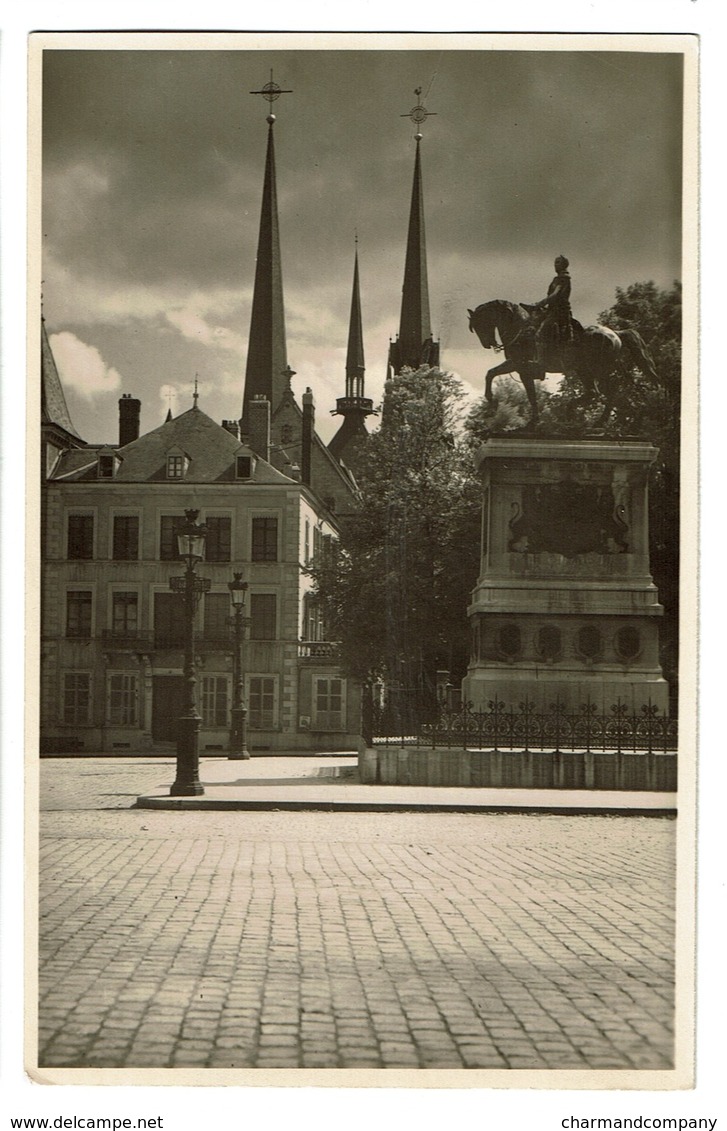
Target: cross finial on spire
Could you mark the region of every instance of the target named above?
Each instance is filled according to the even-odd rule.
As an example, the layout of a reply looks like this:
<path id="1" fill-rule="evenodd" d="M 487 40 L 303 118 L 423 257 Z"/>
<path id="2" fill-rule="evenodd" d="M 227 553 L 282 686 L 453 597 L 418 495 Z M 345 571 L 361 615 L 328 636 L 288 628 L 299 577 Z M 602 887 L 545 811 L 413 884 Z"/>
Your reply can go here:
<path id="1" fill-rule="evenodd" d="M 281 94 L 290 93 L 294 92 L 289 89 L 283 89 L 273 80 L 273 70 L 271 67 L 270 74 L 270 81 L 263 86 L 260 90 L 250 91 L 249 93 L 256 95 L 261 95 L 271 104 L 279 98 Z M 267 118 L 268 123 L 272 125 L 276 119 L 274 114 L 270 113 Z"/>
<path id="2" fill-rule="evenodd" d="M 198 373 L 195 373 L 195 377 L 193 399 L 193 407 L 197 409 L 197 404 L 199 395 L 198 390 Z"/>
<path id="3" fill-rule="evenodd" d="M 399 115 L 402 117 L 408 117 L 419 128 L 429 116 L 436 116 L 436 112 L 427 111 L 424 105 L 425 99 L 421 99 L 422 91 L 422 86 L 416 88 L 414 92 L 418 99 L 417 105 L 412 108 L 407 114 Z M 418 130 L 415 136 L 417 141 L 421 140 L 422 135 Z"/>

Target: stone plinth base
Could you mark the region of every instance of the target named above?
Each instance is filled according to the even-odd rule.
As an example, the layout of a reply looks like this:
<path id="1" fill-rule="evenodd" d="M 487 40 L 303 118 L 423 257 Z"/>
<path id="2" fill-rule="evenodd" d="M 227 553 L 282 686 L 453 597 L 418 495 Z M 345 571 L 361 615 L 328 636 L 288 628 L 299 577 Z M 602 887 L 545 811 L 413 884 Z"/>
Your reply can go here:
<path id="1" fill-rule="evenodd" d="M 462 688 L 463 700 L 478 712 L 496 701 L 514 710 L 527 701 L 536 711 L 547 710 L 558 701 L 567 712 L 578 712 L 585 703 L 605 715 L 616 705 L 639 714 L 645 706 L 667 711 L 668 689 L 661 672 L 659 653 L 659 621 L 663 613 L 650 571 L 648 525 L 648 475 L 657 449 L 641 441 L 490 438 L 478 455 L 483 484 L 482 536 L 480 570 L 468 611 L 471 630 L 471 661 Z"/>
<path id="2" fill-rule="evenodd" d="M 528 789 L 585 789 L 674 792 L 677 784 L 677 757 L 673 754 L 619 754 L 615 752 L 511 752 L 378 746 L 359 750 L 359 770 L 361 783 L 388 785 Z"/>
<path id="3" fill-rule="evenodd" d="M 507 709 L 517 709 L 526 699 L 535 711 L 547 711 L 558 701 L 567 713 L 577 713 L 586 703 L 596 708 L 598 714 L 608 715 L 615 706 L 625 707 L 629 714 L 639 714 L 643 707 L 657 708 L 660 714 L 668 712 L 669 702 L 668 685 L 660 673 L 624 673 L 580 672 L 564 673 L 558 670 L 535 667 L 519 670 L 493 665 L 487 667 L 472 666 L 462 684 L 462 699 L 475 711 L 486 711 L 490 702 L 498 701 Z"/>

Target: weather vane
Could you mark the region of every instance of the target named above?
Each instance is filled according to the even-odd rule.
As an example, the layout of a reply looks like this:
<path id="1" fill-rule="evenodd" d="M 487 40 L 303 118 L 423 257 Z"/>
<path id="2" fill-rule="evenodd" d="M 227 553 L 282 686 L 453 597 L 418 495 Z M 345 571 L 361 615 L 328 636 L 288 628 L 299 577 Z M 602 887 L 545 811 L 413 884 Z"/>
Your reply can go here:
<path id="1" fill-rule="evenodd" d="M 417 104 L 406 114 L 399 115 L 402 117 L 408 117 L 419 128 L 429 116 L 436 116 L 436 112 L 427 111 L 424 105 L 424 100 L 421 99 L 422 91 L 422 87 L 417 87 L 414 92 L 419 100 Z M 418 131 L 415 137 L 419 140 L 423 136 Z"/>
<path id="2" fill-rule="evenodd" d="M 279 98 L 281 94 L 290 93 L 294 92 L 291 90 L 283 90 L 273 79 L 273 70 L 271 67 L 270 74 L 270 81 L 261 88 L 262 89 L 248 92 L 254 95 L 261 95 L 271 104 Z M 271 114 L 267 118 L 268 122 L 275 121 L 275 115 Z"/>
<path id="3" fill-rule="evenodd" d="M 198 390 L 198 373 L 195 373 L 194 389 L 193 398 L 194 403 L 194 407 L 197 407 L 197 403 L 199 395 Z"/>

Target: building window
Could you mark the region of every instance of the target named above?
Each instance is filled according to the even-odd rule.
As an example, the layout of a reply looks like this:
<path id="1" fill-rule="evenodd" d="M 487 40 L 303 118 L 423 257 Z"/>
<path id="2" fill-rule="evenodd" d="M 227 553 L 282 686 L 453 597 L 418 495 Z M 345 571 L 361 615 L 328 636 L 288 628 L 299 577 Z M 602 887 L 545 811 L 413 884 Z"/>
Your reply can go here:
<path id="1" fill-rule="evenodd" d="M 206 593 L 204 599 L 204 617 L 203 636 L 207 645 L 214 643 L 229 649 L 231 636 L 229 622 L 231 614 L 229 593 Z"/>
<path id="2" fill-rule="evenodd" d="M 276 725 L 276 684 L 275 677 L 259 676 L 251 676 L 249 680 L 248 709 L 248 722 L 251 729 L 273 729 Z"/>
<path id="3" fill-rule="evenodd" d="M 226 727 L 228 723 L 228 682 L 226 676 L 202 676 L 202 722 L 207 727 Z"/>
<path id="4" fill-rule="evenodd" d="M 551 625 L 546 625 L 538 630 L 536 638 L 536 651 L 540 659 L 549 662 L 553 662 L 559 659 L 561 655 L 561 633 L 558 627 Z"/>
<path id="5" fill-rule="evenodd" d="M 119 726 L 132 726 L 137 724 L 137 675 L 121 672 L 109 674 L 108 720 L 109 724 Z"/>
<path id="6" fill-rule="evenodd" d="M 619 629 L 616 635 L 616 651 L 620 659 L 627 662 L 637 658 L 641 650 L 641 638 L 638 629 L 632 626 L 626 626 Z"/>
<path id="7" fill-rule="evenodd" d="M 309 519 L 305 519 L 304 538 L 304 562 L 306 565 L 309 563 L 311 554 L 310 547 L 310 536 L 311 528 Z"/>
<path id="8" fill-rule="evenodd" d="M 154 647 L 162 649 L 178 649 L 184 647 L 185 639 L 185 618 L 183 614 L 182 601 L 178 594 L 159 592 L 154 594 Z"/>
<path id="9" fill-rule="evenodd" d="M 160 547 L 159 554 L 160 560 L 165 561 L 179 560 L 177 537 L 178 530 L 185 521 L 184 515 L 162 515 L 160 523 Z"/>
<path id="10" fill-rule="evenodd" d="M 240 455 L 236 457 L 236 478 L 241 479 L 251 479 L 253 472 L 253 461 L 251 456 Z"/>
<path id="11" fill-rule="evenodd" d="M 184 455 L 180 453 L 174 453 L 167 456 L 166 474 L 168 479 L 183 479 L 186 471 L 188 462 Z"/>
<path id="12" fill-rule="evenodd" d="M 139 548 L 139 515 L 116 515 L 113 519 L 113 541 L 112 554 L 113 560 L 137 560 Z"/>
<path id="13" fill-rule="evenodd" d="M 112 627 L 114 636 L 126 636 L 135 634 L 138 629 L 138 592 L 113 592 L 112 597 Z"/>
<path id="14" fill-rule="evenodd" d="M 276 598 L 274 594 L 251 594 L 250 603 L 250 640 L 275 640 L 277 635 L 276 612 Z"/>
<path id="15" fill-rule="evenodd" d="M 276 517 L 255 516 L 252 520 L 252 547 L 251 556 L 253 561 L 278 561 L 278 521 Z"/>
<path id="16" fill-rule="evenodd" d="M 63 722 L 67 724 L 85 725 L 90 722 L 91 675 L 87 672 L 65 672 L 63 678 Z"/>
<path id="17" fill-rule="evenodd" d="M 90 637 L 92 633 L 92 591 L 69 591 L 67 598 L 66 637 Z"/>
<path id="18" fill-rule="evenodd" d="M 289 424 L 284 424 L 281 428 L 281 444 L 285 445 L 293 443 L 293 427 Z"/>
<path id="19" fill-rule="evenodd" d="M 98 454 L 97 470 L 98 478 L 103 479 L 109 479 L 114 478 L 117 460 L 113 454 L 108 453 Z"/>
<path id="20" fill-rule="evenodd" d="M 307 641 L 316 642 L 325 641 L 326 635 L 322 607 L 319 601 L 312 599 L 307 599 L 305 603 L 303 634 L 303 639 Z"/>
<path id="21" fill-rule="evenodd" d="M 205 524 L 207 528 L 207 535 L 205 545 L 205 560 L 211 562 L 229 562 L 231 558 L 231 518 L 227 516 L 213 516 L 205 519 Z"/>
<path id="22" fill-rule="evenodd" d="M 94 525 L 94 515 L 82 514 L 69 514 L 68 519 L 67 546 L 67 557 L 71 560 L 89 560 L 93 558 Z"/>
<path id="23" fill-rule="evenodd" d="M 345 681 L 338 677 L 314 677 L 313 712 L 313 729 L 325 731 L 339 731 L 344 729 L 345 689 Z"/>

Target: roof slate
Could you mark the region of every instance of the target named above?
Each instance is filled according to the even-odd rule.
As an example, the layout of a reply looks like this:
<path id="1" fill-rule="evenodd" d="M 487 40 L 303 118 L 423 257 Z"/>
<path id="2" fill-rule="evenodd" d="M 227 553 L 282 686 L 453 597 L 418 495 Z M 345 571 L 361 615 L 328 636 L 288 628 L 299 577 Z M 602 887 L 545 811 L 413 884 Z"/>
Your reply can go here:
<path id="1" fill-rule="evenodd" d="M 254 455 L 250 449 L 199 409 L 194 407 L 177 417 L 166 421 L 159 427 L 116 451 L 121 461 L 113 480 L 119 482 L 210 483 L 237 482 L 235 462 L 236 455 Z M 52 477 L 56 481 L 60 479 L 90 481 L 98 479 L 95 459 L 90 466 L 89 448 L 84 451 L 69 451 L 62 455 Z M 259 484 L 292 484 L 296 482 L 256 455 L 252 482 Z M 177 481 L 167 480 L 167 455 L 181 449 L 189 456 L 189 464 L 184 478 Z"/>

